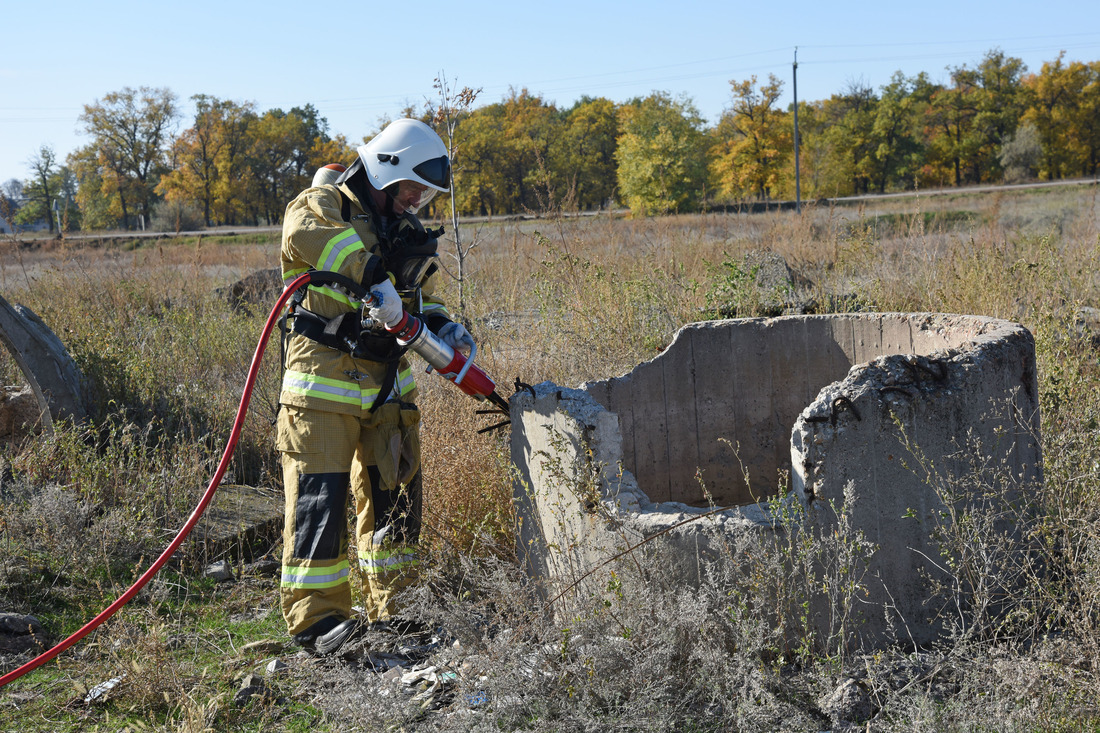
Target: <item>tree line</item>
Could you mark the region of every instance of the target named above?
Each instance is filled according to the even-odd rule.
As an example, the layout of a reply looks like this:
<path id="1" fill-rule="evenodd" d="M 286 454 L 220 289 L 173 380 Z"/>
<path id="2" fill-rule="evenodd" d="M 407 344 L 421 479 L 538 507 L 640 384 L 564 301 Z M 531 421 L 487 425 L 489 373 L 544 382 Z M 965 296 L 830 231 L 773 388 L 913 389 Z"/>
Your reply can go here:
<path id="1" fill-rule="evenodd" d="M 792 199 L 795 195 L 793 106 L 778 108 L 785 82 L 773 76 L 730 81 L 730 105 L 715 125 L 709 127 L 689 98 L 658 92 L 621 103 L 586 96 L 564 109 L 523 88 L 497 102 L 475 107 L 478 90 L 462 89 L 460 107 L 447 106 L 449 89 L 435 82 L 442 101 L 401 111 L 436 124 L 454 158 L 455 206 L 460 214 L 491 216 L 555 210 L 581 211 L 622 204 L 639 214 L 685 212 L 748 201 Z M 69 229 L 97 230 L 157 225 L 174 229 L 280 222 L 285 206 L 322 164 L 353 161 L 355 145 L 340 135 L 330 136 L 327 121 L 314 106 L 259 111 L 254 104 L 196 95 L 194 120 L 178 134 L 179 104 L 170 89 L 144 87 L 113 92 L 86 106 L 78 122 L 91 141 L 61 161 L 47 145 L 29 160 L 30 178 L 5 182 L 0 193 L 0 214 L 24 223 L 40 220 Z M 1022 61 L 994 48 L 974 66 L 949 67 L 947 83 L 934 83 L 925 72 L 909 78 L 898 72 L 878 90 L 856 81 L 824 100 L 798 102 L 798 128 L 801 195 L 806 198 L 1096 175 L 1100 164 L 1100 62 L 1066 62 L 1063 53 L 1031 74 Z M 432 205 L 449 209 L 452 199 L 438 196 Z"/>

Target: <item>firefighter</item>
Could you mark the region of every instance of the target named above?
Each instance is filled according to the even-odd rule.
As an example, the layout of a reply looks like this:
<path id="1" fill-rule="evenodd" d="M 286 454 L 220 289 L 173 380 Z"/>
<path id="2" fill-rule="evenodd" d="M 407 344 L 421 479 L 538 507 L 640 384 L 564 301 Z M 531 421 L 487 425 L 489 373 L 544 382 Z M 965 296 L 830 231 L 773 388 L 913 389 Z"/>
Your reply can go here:
<path id="1" fill-rule="evenodd" d="M 332 182 L 306 189 L 286 207 L 280 261 L 285 284 L 309 269 L 338 272 L 369 289 L 376 300 L 366 320 L 346 292 L 329 285 L 308 286 L 300 303 L 290 302 L 276 445 L 282 454 L 286 504 L 280 605 L 290 636 L 301 646 L 319 655 L 331 654 L 369 622 L 409 631 L 419 625 L 400 616 L 397 594 L 416 579 L 422 496 L 417 392 L 411 369 L 396 340 L 381 328 L 400 320 L 403 308 L 420 315 L 428 327 L 453 348 L 469 351 L 475 343 L 462 325 L 451 320 L 443 303 L 433 294 L 437 278 L 436 241 L 442 230 L 426 231 L 415 215 L 435 194 L 449 189 L 450 170 L 446 147 L 436 133 L 421 121 L 400 118 L 358 149 L 356 160 Z M 353 615 L 349 580 L 347 513 L 349 493 L 354 499 L 358 563 L 367 582 L 364 616 Z"/>

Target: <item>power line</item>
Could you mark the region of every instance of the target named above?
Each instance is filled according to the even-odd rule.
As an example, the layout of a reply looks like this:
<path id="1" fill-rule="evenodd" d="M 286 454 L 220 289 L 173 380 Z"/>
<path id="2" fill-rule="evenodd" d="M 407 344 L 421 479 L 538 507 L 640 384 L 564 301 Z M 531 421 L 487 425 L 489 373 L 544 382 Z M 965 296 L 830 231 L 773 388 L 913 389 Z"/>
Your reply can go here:
<path id="1" fill-rule="evenodd" d="M 945 52 L 929 54 L 919 54 L 899 56 L 837 58 L 821 59 L 814 61 L 803 61 L 803 65 L 823 65 L 847 63 L 851 64 L 866 63 L 880 63 L 927 60 L 933 59 L 956 58 L 967 53 L 963 51 L 953 52 Z M 1053 50 L 1054 47 L 1047 46 L 1019 49 L 1015 49 L 1005 54 L 1010 55 L 1028 53 L 1037 53 Z M 1060 51 L 1072 48 L 1079 50 L 1094 48 L 1100 49 L 1100 41 L 1099 43 L 1072 47 L 1060 46 L 1056 48 Z"/>
<path id="2" fill-rule="evenodd" d="M 818 45 L 814 44 L 798 46 L 804 49 L 815 49 L 878 48 L 884 47 L 891 48 L 910 46 L 941 46 L 955 44 L 979 44 L 994 43 L 999 45 L 1008 42 L 1030 40 L 1063 40 L 1069 38 L 1095 38 L 1100 42 L 1100 33 L 1090 32 L 1088 33 L 1066 34 L 1059 34 L 1055 36 L 1023 36 L 1008 38 L 930 41 L 891 43 Z"/>

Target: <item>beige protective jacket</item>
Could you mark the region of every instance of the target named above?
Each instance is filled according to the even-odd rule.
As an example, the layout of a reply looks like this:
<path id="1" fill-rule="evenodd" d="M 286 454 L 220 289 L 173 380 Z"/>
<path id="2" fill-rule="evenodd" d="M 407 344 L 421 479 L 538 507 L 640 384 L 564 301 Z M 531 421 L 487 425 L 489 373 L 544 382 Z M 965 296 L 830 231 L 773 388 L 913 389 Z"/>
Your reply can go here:
<path id="1" fill-rule="evenodd" d="M 346 186 L 340 188 L 350 201 L 350 223 L 341 217 L 341 194 L 334 185 L 324 185 L 305 190 L 288 205 L 284 220 L 281 251 L 282 274 L 285 286 L 309 269 L 335 271 L 361 284 L 372 254 L 383 256 L 372 218 Z M 364 415 L 375 402 L 386 371 L 385 363 L 354 358 L 349 354 L 321 344 L 300 334 L 290 332 L 280 399 L 283 404 L 354 415 Z M 356 309 L 358 305 L 333 287 L 310 285 L 302 305 L 310 311 L 329 319 Z M 395 385 L 387 400 L 415 401 L 416 388 L 408 360 L 401 357 Z M 438 275 L 432 272 L 421 285 L 423 316 L 449 318 L 444 304 L 433 295 Z M 416 218 L 406 213 L 397 226 L 422 228 Z M 418 303 L 405 302 L 406 309 L 415 314 Z"/>

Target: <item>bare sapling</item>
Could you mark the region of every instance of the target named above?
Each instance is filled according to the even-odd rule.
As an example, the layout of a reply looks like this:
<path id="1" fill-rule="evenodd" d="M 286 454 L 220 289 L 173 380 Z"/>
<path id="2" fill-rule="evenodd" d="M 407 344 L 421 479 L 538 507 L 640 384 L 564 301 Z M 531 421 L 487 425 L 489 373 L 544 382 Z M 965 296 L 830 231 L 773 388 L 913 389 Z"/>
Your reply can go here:
<path id="1" fill-rule="evenodd" d="M 434 127 L 439 131 L 446 145 L 451 166 L 449 176 L 449 189 L 453 251 L 452 255 L 454 259 L 457 272 L 451 274 L 457 282 L 459 290 L 458 309 L 460 315 L 465 313 L 466 305 L 465 298 L 466 258 L 478 243 L 476 235 L 470 243 L 464 246 L 461 239 L 454 181 L 454 174 L 457 156 L 460 152 L 460 146 L 456 136 L 461 118 L 467 115 L 481 90 L 464 87 L 457 91 L 446 79 L 445 73 L 441 71 L 433 83 L 438 95 L 438 102 L 429 100 L 426 105 L 428 114 L 432 117 Z"/>

